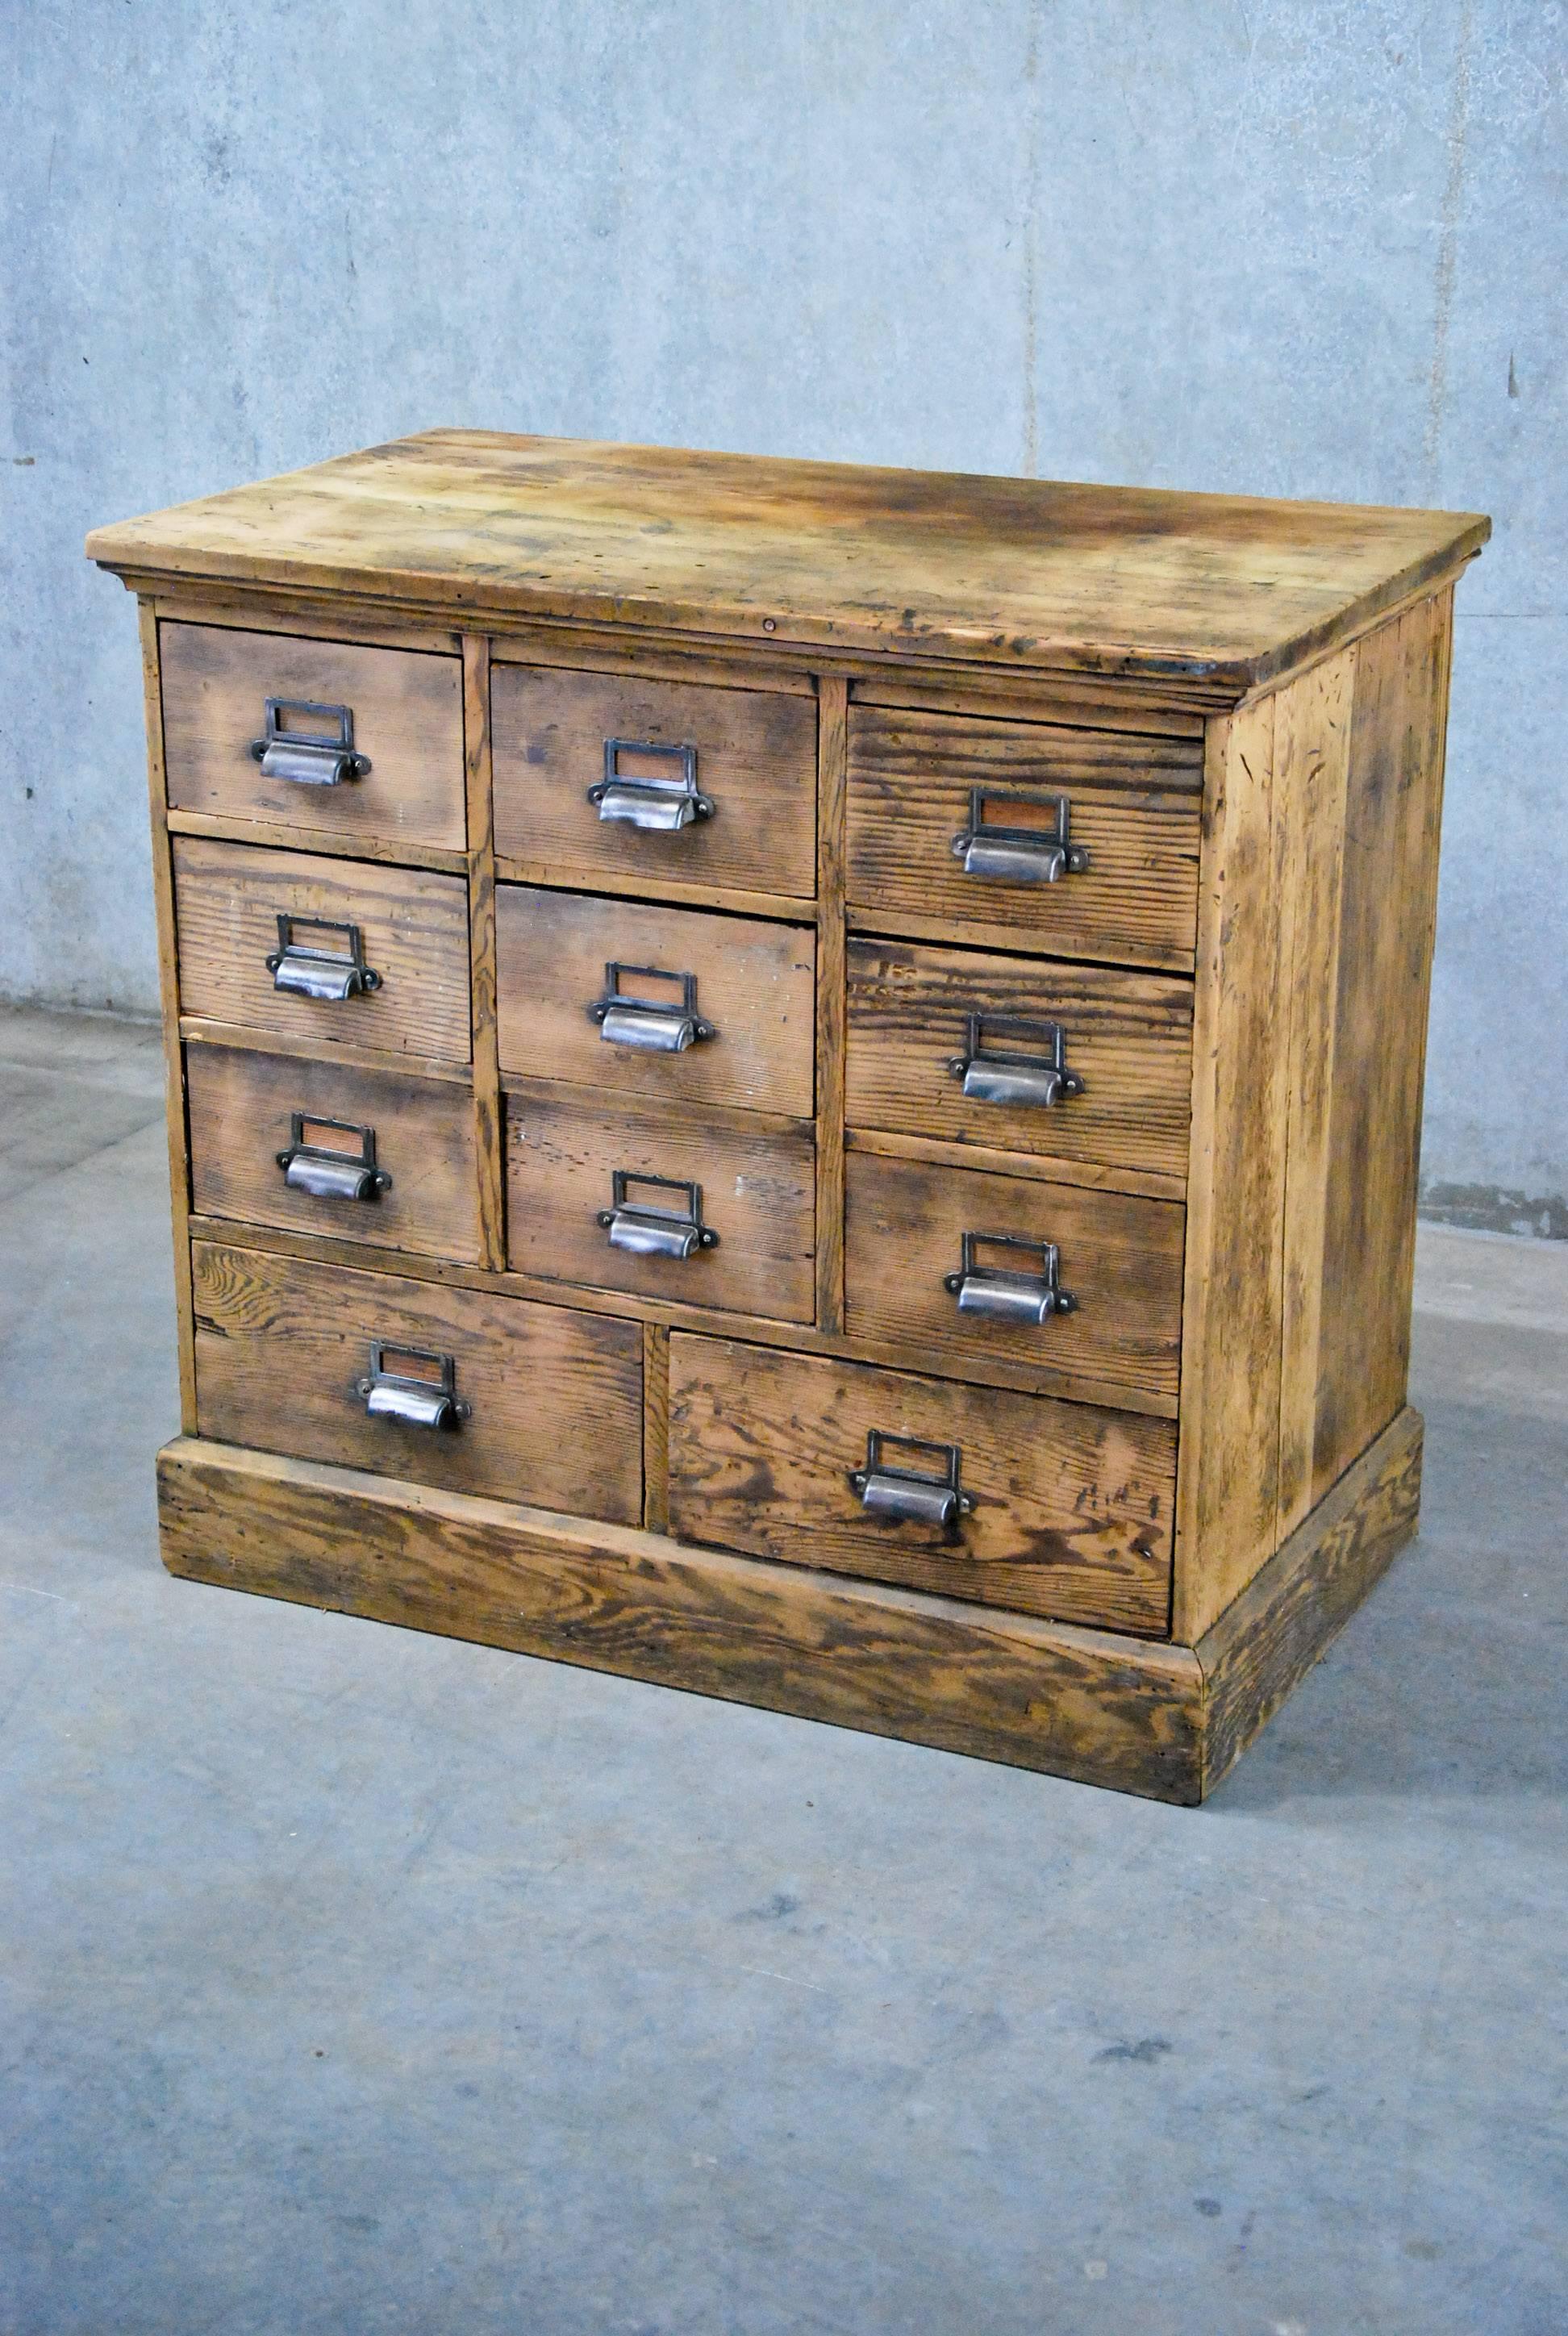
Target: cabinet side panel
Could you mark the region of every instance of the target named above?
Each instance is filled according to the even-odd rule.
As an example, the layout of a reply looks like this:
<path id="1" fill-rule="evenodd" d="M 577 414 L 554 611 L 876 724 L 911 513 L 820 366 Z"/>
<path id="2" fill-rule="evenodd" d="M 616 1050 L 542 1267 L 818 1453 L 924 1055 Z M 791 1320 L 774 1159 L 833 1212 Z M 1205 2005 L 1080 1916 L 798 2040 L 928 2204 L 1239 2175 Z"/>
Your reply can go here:
<path id="1" fill-rule="evenodd" d="M 1437 886 L 1452 618 L 1452 589 L 1412 608 L 1358 646 L 1347 790 L 1320 1300 L 1322 1329 L 1318 1362 L 1311 1478 L 1314 1503 L 1401 1408 L 1407 1388 L 1419 1140 Z"/>
<path id="2" fill-rule="evenodd" d="M 1274 1549 L 1278 1490 L 1281 1290 L 1281 1248 L 1284 1177 L 1283 1058 L 1279 1040 L 1284 829 L 1275 815 L 1273 764 L 1276 699 L 1269 696 L 1211 725 L 1206 744 L 1193 1036 L 1193 1094 L 1183 1324 L 1174 1637 L 1191 1645 Z"/>
<path id="3" fill-rule="evenodd" d="M 1313 1505 L 1313 1461 L 1320 1362 L 1324 1337 L 1334 1338 L 1334 1309 L 1326 1303 L 1323 1280 L 1335 1071 L 1336 1000 L 1340 929 L 1346 799 L 1357 650 L 1351 649 L 1324 662 L 1280 692 L 1276 700 L 1275 793 L 1287 822 L 1281 954 L 1286 970 L 1280 1042 L 1286 1051 L 1286 1173 L 1284 1207 L 1278 1542 L 1292 1533 Z"/>
<path id="4" fill-rule="evenodd" d="M 188 1435 L 195 1433 L 196 1411 L 193 1310 L 189 1224 L 188 1128 L 183 1053 L 180 1039 L 180 998 L 174 893 L 168 825 L 163 720 L 158 620 L 151 599 L 139 599 L 139 620 L 148 754 L 152 866 L 166 1074 L 166 1104 L 170 1160 L 179 1381 L 182 1430 Z"/>

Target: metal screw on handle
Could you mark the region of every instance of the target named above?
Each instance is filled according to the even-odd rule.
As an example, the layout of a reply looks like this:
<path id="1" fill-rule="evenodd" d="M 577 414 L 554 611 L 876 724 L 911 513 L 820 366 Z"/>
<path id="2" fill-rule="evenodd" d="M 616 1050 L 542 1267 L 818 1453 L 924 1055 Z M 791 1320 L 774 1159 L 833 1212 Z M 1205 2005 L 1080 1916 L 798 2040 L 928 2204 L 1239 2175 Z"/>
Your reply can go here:
<path id="1" fill-rule="evenodd" d="M 266 776 L 307 785 L 335 785 L 366 775 L 372 768 L 370 759 L 354 749 L 354 714 L 349 706 L 271 698 L 265 700 L 264 735 L 251 743 L 249 751 Z M 317 717 L 331 728 L 310 730 L 298 726 L 284 727 L 286 717 Z"/>
<path id="2" fill-rule="evenodd" d="M 1069 835 L 1070 802 L 1065 794 L 1041 796 L 1013 791 L 998 791 L 978 786 L 971 788 L 969 824 L 952 840 L 951 852 L 961 861 L 965 874 L 1011 883 L 1056 883 L 1065 875 L 1086 872 L 1090 863 L 1087 850 L 1071 842 Z M 985 808 L 993 803 L 1050 812 L 1055 824 L 1049 829 L 987 820 Z"/>
<path id="3" fill-rule="evenodd" d="M 976 1502 L 961 1486 L 961 1447 L 872 1430 L 868 1432 L 865 1465 L 848 1473 L 848 1481 L 867 1514 L 938 1526 L 951 1538 L 963 1516 L 972 1513 Z M 936 1473 L 890 1465 L 885 1457 L 887 1447 L 942 1455 L 943 1468 Z"/>
<path id="4" fill-rule="evenodd" d="M 587 790 L 587 800 L 596 807 L 600 821 L 625 823 L 644 831 L 673 832 L 716 815 L 716 804 L 698 789 L 696 747 L 693 745 L 673 745 L 624 739 L 605 740 L 603 778 Z M 621 755 L 666 760 L 678 766 L 678 774 L 667 777 L 624 773 L 619 768 Z"/>

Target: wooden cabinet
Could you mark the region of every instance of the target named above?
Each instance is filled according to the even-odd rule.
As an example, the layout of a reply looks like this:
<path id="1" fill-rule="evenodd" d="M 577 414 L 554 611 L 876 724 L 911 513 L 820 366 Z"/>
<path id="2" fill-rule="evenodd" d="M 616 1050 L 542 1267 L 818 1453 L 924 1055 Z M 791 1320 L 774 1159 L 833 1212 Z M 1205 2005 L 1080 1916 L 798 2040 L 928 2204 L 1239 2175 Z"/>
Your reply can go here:
<path id="1" fill-rule="evenodd" d="M 169 1078 L 183 1433 L 159 1458 L 163 1554 L 173 1570 L 1181 1800 L 1201 1800 L 1415 1528 L 1422 1427 L 1405 1402 L 1415 1185 L 1455 579 L 1488 532 L 1475 515 L 1342 510 L 438 432 L 97 533 L 88 548 L 140 597 Z"/>

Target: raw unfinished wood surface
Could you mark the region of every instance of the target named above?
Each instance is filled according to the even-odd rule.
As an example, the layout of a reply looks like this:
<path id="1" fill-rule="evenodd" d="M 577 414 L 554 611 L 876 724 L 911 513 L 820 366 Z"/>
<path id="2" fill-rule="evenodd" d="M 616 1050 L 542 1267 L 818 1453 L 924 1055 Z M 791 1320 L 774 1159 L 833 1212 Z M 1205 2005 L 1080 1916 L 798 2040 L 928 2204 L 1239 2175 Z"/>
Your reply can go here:
<path id="1" fill-rule="evenodd" d="M 749 1113 L 680 1112 L 664 1105 L 635 1104 L 601 1108 L 568 1088 L 513 1087 L 507 1095 L 510 1263 L 517 1270 L 568 1281 L 677 1299 L 713 1308 L 802 1322 L 812 1319 L 813 1280 L 813 1145 L 809 1128 Z M 706 1225 L 719 1235 L 717 1244 L 686 1258 L 639 1254 L 612 1245 L 598 1217 L 611 1207 L 613 1173 L 696 1183 Z M 638 1184 L 627 1195 L 635 1203 L 685 1213 L 690 1205 L 685 1194 Z"/>
<path id="2" fill-rule="evenodd" d="M 577 870 L 614 889 L 632 889 L 647 874 L 810 900 L 814 888 L 815 706 L 798 695 L 698 686 L 628 676 L 497 664 L 492 680 L 497 850 L 502 858 Z M 606 747 L 609 741 L 627 742 L 617 768 L 632 778 L 680 776 L 668 755 L 638 756 L 635 747 L 695 747 L 697 788 L 715 804 L 714 813 L 676 831 L 657 833 L 600 818 L 586 792 L 606 776 Z"/>
<path id="3" fill-rule="evenodd" d="M 872 918 L 878 928 L 943 920 L 952 938 L 988 940 L 999 934 L 1010 948 L 1191 972 L 1193 958 L 1200 818 L 1201 750 L 1184 741 L 1144 739 L 852 706 L 850 712 L 848 793 L 848 894 L 852 925 Z M 974 788 L 987 791 L 981 816 L 989 824 L 1050 832 L 1060 795 L 1068 797 L 1070 841 L 1087 849 L 1088 868 L 1051 883 L 1003 881 L 968 873 L 951 847 L 969 827 Z"/>
<path id="4" fill-rule="evenodd" d="M 1455 577 L 1489 531 L 1477 515 L 1347 510 L 436 432 L 95 535 L 89 549 L 140 590 L 169 1097 L 185 1442 L 162 1466 L 169 1562 L 179 1569 L 1189 1800 L 1207 1789 L 1410 1533 L 1418 1493 L 1419 1424 L 1405 1409 L 1416 1179 Z M 332 787 L 265 779 L 250 752 L 267 697 L 350 708 L 371 772 Z M 278 912 L 357 927 L 381 987 L 337 1004 L 275 988 Z M 303 1138 L 345 1155 L 367 1128 L 394 1186 L 374 1203 L 288 1188 L 280 1167 L 298 1113 Z M 952 1455 L 975 1507 L 944 1521 L 907 1481 L 856 1485 L 873 1429 Z M 453 1361 L 473 1416 L 422 1430 L 419 1388 L 365 1413 L 371 1335 L 396 1339 L 416 1381 Z M 616 966 L 622 998 L 687 1007 L 717 1034 L 667 1052 L 606 1042 L 595 1017 Z M 598 816 L 608 754 L 623 787 L 675 778 L 706 798 L 684 829 Z M 1062 805 L 1079 863 L 1042 882 Z M 1073 1306 L 1039 1320 L 1050 1242 Z M 681 1211 L 696 1187 L 707 1241 L 682 1258 Z M 1039 1098 L 1058 1037 L 1076 1093 Z M 1036 1072 L 998 1104 L 986 1059 Z"/>
<path id="5" fill-rule="evenodd" d="M 470 1057 L 470 960 L 466 888 L 458 877 L 182 837 L 173 846 L 181 1002 L 194 1015 L 265 1033 L 306 1033 L 361 1049 L 467 1063 Z M 280 912 L 359 926 L 365 961 L 382 978 L 379 988 L 339 1002 L 278 991 L 266 959 L 278 951 Z M 307 935 L 336 951 L 346 947 L 343 934 Z"/>
<path id="6" fill-rule="evenodd" d="M 996 1376 L 998 1383 L 1130 1403 L 1141 1397 L 1174 1412 L 1180 1353 L 1183 1212 L 1168 1202 L 855 1153 L 848 1160 L 846 1218 L 846 1324 L 852 1336 L 895 1341 L 936 1368 L 959 1353 Z M 959 1270 L 964 1232 L 1057 1243 L 1060 1252 L 1060 1284 L 1078 1300 L 1076 1310 L 1028 1325 L 960 1311 L 943 1278 Z M 1039 1260 L 987 1244 L 976 1262 L 1021 1272 L 1038 1272 Z"/>
<path id="7" fill-rule="evenodd" d="M 1063 963 L 918 947 L 900 941 L 857 939 L 850 945 L 846 1113 L 852 1128 L 888 1130 L 999 1152 L 1042 1153 L 1148 1170 L 1185 1181 L 1191 1105 L 1192 988 L 1188 982 Z M 1047 1107 L 999 1104 L 968 1096 L 951 1065 L 967 1057 L 970 1017 L 979 1013 L 983 1053 L 1049 1060 L 1043 1024 L 1062 1028 L 1067 1067 L 1084 1080 L 1083 1094 Z"/>
<path id="8" fill-rule="evenodd" d="M 531 887 L 502 886 L 498 896 L 500 1050 L 502 1071 L 654 1100 L 720 1105 L 810 1119 L 813 1102 L 814 934 L 811 930 Z M 607 966 L 613 961 L 624 968 L 615 993 L 679 1007 L 687 973 L 696 979 L 696 1010 L 715 1033 L 674 1054 L 607 1042 L 589 1009 L 607 994 Z"/>
<path id="9" fill-rule="evenodd" d="M 637 1325 L 371 1272 L 318 1267 L 228 1244 L 198 1241 L 193 1248 L 199 1423 L 202 1436 L 394 1475 L 413 1481 L 555 1505 L 569 1502 L 578 1514 L 637 1523 L 642 1514 L 641 1332 Z M 443 1354 L 454 1360 L 456 1392 L 472 1406 L 472 1417 L 455 1428 L 435 1429 L 369 1416 L 355 1383 L 369 1371 L 373 1341 L 389 1346 L 388 1368 L 420 1376 L 419 1358 Z"/>
<path id="10" fill-rule="evenodd" d="M 669 1514 L 677 1537 L 1062 1619 L 1163 1636 L 1168 1621 L 1175 1436 L 1170 1424 L 1081 1405 L 1066 1405 L 677 1333 L 670 1337 Z M 960 1483 L 976 1505 L 955 1529 L 867 1514 L 849 1476 L 864 1465 L 870 1432 L 960 1448 Z M 943 1454 L 888 1448 L 889 1465 L 940 1474 Z"/>
<path id="11" fill-rule="evenodd" d="M 181 1439 L 160 1454 L 160 1517 L 165 1564 L 176 1574 L 588 1666 L 1176 1802 L 1195 1802 L 1201 1787 L 1202 1674 L 1191 1651 L 679 1544 L 657 1536 L 212 1443 Z"/>
<path id="12" fill-rule="evenodd" d="M 466 1088 L 342 1065 L 201 1044 L 188 1048 L 187 1066 L 192 1197 L 196 1210 L 206 1215 L 322 1232 L 337 1238 L 475 1263 L 481 1260 L 472 1104 Z M 376 1166 L 391 1176 L 391 1186 L 372 1201 L 317 1197 L 287 1183 L 278 1156 L 290 1147 L 294 1114 L 306 1118 L 305 1142 L 349 1156 L 363 1153 L 363 1140 L 342 1127 L 371 1131 Z"/>
<path id="13" fill-rule="evenodd" d="M 160 628 L 170 805 L 233 820 L 257 820 L 306 832 L 326 828 L 351 843 L 410 844 L 461 852 L 464 846 L 462 674 L 454 657 L 175 622 Z M 353 745 L 371 765 L 362 776 L 335 784 L 305 784 L 266 774 L 249 749 L 263 735 L 268 698 L 345 707 L 352 715 Z M 284 716 L 287 729 L 332 735 L 333 724 L 301 708 Z"/>
<path id="14" fill-rule="evenodd" d="M 758 643 L 789 640 L 1055 668 L 1222 678 L 1241 689 L 1286 671 L 1475 552 L 1491 531 L 1484 516 L 1278 501 L 967 475 L 926 473 L 469 431 L 434 430 L 93 533 L 87 554 L 109 566 L 443 605 L 691 629 Z"/>

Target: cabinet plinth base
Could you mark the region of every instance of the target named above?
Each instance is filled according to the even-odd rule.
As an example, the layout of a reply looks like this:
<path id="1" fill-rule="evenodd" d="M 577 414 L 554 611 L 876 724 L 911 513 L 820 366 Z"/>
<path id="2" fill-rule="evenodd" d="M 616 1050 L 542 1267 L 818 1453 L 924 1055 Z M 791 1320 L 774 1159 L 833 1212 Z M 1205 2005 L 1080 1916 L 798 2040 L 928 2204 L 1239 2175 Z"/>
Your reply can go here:
<path id="1" fill-rule="evenodd" d="M 158 1457 L 162 1558 L 173 1574 L 621 1674 L 1177 1803 L 1199 1803 L 1320 1654 L 1417 1527 L 1422 1448 L 1422 1419 L 1407 1408 L 1374 1441 L 1193 1649 L 1064 1625 L 682 1544 L 657 1535 L 185 1436 Z"/>

